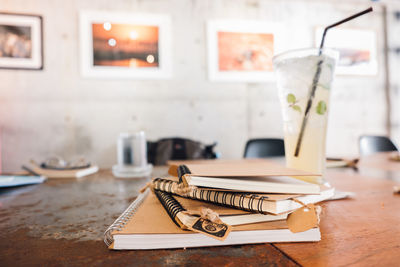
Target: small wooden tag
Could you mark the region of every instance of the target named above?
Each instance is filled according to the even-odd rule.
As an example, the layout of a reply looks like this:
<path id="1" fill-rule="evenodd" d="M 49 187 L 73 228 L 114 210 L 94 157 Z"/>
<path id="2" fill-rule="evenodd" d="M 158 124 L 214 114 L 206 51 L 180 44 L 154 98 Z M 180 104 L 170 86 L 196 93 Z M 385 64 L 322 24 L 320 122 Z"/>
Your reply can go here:
<path id="1" fill-rule="evenodd" d="M 216 223 L 212 222 L 209 220 L 201 218 L 197 219 L 193 224 L 189 226 L 189 229 L 195 232 L 201 233 L 209 236 L 221 241 L 225 240 L 227 236 L 228 236 L 232 229 L 233 228 L 229 225 L 222 222 L 223 221 Z"/>
<path id="2" fill-rule="evenodd" d="M 294 233 L 301 232 L 305 231 L 318 226 L 318 219 L 314 204 L 310 204 L 306 206 L 301 208 L 289 214 L 286 221 L 290 231 Z"/>

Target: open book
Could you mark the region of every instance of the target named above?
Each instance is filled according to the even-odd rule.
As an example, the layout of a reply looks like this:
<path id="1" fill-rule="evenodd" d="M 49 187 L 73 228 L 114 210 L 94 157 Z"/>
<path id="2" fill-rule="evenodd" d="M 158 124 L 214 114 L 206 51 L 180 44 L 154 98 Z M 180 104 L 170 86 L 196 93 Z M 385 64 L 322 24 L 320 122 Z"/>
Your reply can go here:
<path id="1" fill-rule="evenodd" d="M 125 249 L 134 249 L 138 250 L 149 249 L 176 248 L 215 246 L 255 243 L 278 242 L 294 242 L 317 241 L 321 239 L 319 228 L 313 228 L 303 232 L 293 233 L 288 229 L 285 220 L 257 223 L 235 226 L 233 226 L 233 230 L 224 241 L 220 241 L 205 235 L 183 230 L 176 225 L 172 220 L 153 192 L 148 189 L 144 193 L 140 195 L 128 208 L 105 232 L 105 243 L 112 249 L 122 250 Z"/>

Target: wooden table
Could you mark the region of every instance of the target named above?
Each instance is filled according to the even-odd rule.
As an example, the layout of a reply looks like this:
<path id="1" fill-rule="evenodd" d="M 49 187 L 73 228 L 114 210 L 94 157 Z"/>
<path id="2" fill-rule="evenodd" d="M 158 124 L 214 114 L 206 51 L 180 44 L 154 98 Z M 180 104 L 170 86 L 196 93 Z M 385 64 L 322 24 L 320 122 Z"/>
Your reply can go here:
<path id="1" fill-rule="evenodd" d="M 326 202 L 322 204 L 323 208 L 321 223 L 322 241 L 315 243 L 284 243 L 184 249 L 138 251 L 109 251 L 102 240 L 104 231 L 136 197 L 140 188 L 147 183 L 148 179 L 115 179 L 109 171 L 102 171 L 95 175 L 79 179 L 48 180 L 45 184 L 0 190 L 0 266 L 43 265 L 60 265 L 64 266 L 77 265 L 133 265 L 138 266 L 161 265 L 215 265 L 238 266 L 249 265 L 254 266 L 267 264 L 289 266 L 301 265 L 312 266 L 340 266 L 349 265 L 370 266 L 383 265 L 392 266 L 399 265 L 400 253 L 400 195 L 394 195 L 392 189 L 400 175 L 400 162 L 387 162 L 387 153 L 361 160 L 359 171 L 348 169 L 329 169 L 327 178 L 339 190 L 356 192 L 356 196 L 352 199 Z M 166 173 L 166 167 L 156 167 L 155 177 Z"/>

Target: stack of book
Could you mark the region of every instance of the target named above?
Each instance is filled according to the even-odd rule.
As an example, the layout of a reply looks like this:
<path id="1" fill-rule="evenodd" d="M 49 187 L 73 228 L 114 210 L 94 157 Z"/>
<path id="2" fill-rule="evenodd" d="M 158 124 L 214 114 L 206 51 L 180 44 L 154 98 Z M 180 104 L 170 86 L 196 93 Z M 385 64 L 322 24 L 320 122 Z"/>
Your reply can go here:
<path id="1" fill-rule="evenodd" d="M 306 242 L 321 240 L 317 210 L 313 204 L 329 199 L 334 195 L 334 188 L 301 181 L 305 176 L 308 180 L 315 175 L 296 170 L 291 170 L 269 162 L 260 160 L 242 160 L 240 161 L 216 161 L 198 164 L 194 163 L 170 167 L 171 178 L 157 178 L 152 180 L 151 189 L 147 188 L 107 230 L 105 234 L 105 242 L 112 249 L 152 249 L 215 246 L 239 244 L 281 242 Z M 218 216 L 211 220 L 209 214 Z M 209 211 L 207 217 L 203 211 Z"/>

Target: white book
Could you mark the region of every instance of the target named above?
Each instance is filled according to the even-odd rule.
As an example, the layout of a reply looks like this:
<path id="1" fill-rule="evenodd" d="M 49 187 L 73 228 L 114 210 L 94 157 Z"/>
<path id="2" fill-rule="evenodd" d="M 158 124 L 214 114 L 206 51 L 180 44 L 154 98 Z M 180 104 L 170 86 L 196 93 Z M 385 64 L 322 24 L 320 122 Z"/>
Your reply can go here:
<path id="1" fill-rule="evenodd" d="M 42 168 L 38 166 L 37 166 L 32 170 L 35 172 L 43 176 L 50 178 L 79 178 L 93 174 L 99 171 L 99 167 L 97 165 L 93 165 L 91 166 L 86 168 L 78 169 L 64 170 L 50 169 Z"/>
<path id="2" fill-rule="evenodd" d="M 235 215 L 221 215 L 220 218 L 223 222 L 232 226 L 263 222 L 273 221 L 284 220 L 288 217 L 288 213 L 281 214 L 277 215 L 263 214 L 258 213 L 252 214 L 254 213 L 247 213 L 249 214 Z"/>
<path id="3" fill-rule="evenodd" d="M 242 192 L 272 193 L 302 194 L 320 194 L 320 186 L 287 176 L 278 176 L 256 177 L 213 177 L 197 176 L 188 174 L 183 177 L 186 184 L 195 186 L 230 190 Z"/>
<path id="4" fill-rule="evenodd" d="M 135 250 L 154 249 L 177 248 L 199 247 L 218 246 L 265 243 L 290 242 L 303 242 L 320 241 L 321 237 L 319 228 L 313 228 L 303 232 L 293 233 L 288 229 L 264 230 L 231 232 L 227 238 L 223 241 L 220 241 L 202 234 L 195 233 L 175 234 L 136 234 L 128 235 L 124 234 L 118 235 L 119 234 L 114 235 L 114 244 L 112 248 L 118 250 Z"/>

